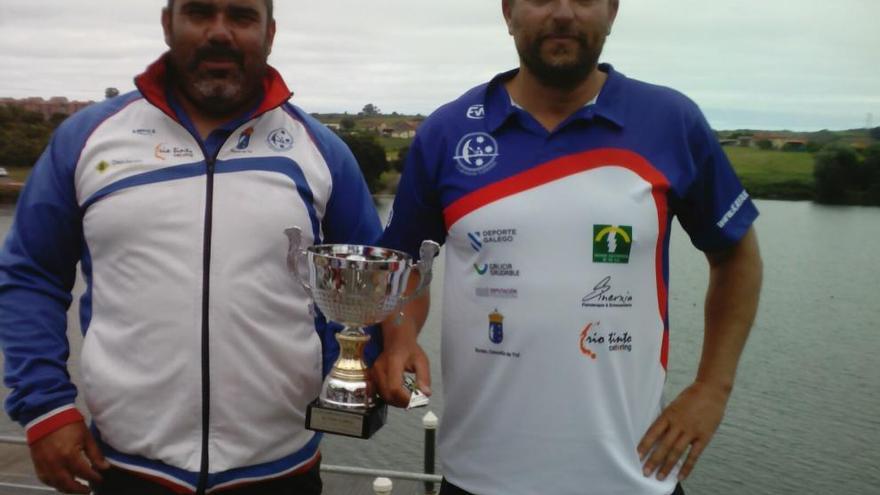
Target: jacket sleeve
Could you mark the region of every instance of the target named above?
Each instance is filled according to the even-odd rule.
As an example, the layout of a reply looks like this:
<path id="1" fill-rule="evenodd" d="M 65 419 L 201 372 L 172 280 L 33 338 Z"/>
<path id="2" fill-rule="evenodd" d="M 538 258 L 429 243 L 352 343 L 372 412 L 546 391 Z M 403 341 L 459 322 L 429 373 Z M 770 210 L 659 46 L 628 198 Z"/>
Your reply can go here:
<path id="1" fill-rule="evenodd" d="M 331 166 L 332 182 L 333 183 L 331 196 L 328 202 L 322 226 L 324 237 L 323 242 L 371 245 L 375 244 L 382 230 L 378 214 L 371 194 L 356 159 L 341 139 L 334 136 L 330 139 L 328 162 Z"/>
<path id="2" fill-rule="evenodd" d="M 76 277 L 76 266 L 83 249 L 82 219 L 76 198 L 74 182 L 74 169 L 80 147 L 65 129 L 72 129 L 71 125 L 61 126 L 36 164 L 19 198 L 13 222 L 0 252 L 0 341 L 4 355 L 4 383 L 11 390 L 4 403 L 8 415 L 26 428 L 29 444 L 68 423 L 81 420 L 82 416 L 73 405 L 77 392 L 68 372 L 69 343 L 67 337 L 67 312 L 72 299 L 71 291 Z"/>

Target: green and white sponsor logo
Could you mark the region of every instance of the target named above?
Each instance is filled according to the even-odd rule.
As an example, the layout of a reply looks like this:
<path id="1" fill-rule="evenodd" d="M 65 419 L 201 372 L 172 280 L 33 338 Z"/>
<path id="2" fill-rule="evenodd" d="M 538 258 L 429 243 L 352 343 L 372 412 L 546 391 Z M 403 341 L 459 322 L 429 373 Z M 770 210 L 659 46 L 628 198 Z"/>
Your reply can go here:
<path id="1" fill-rule="evenodd" d="M 632 242 L 632 226 L 602 225 L 594 225 L 593 234 L 593 262 L 598 263 L 608 263 L 627 264 L 629 261 Z"/>

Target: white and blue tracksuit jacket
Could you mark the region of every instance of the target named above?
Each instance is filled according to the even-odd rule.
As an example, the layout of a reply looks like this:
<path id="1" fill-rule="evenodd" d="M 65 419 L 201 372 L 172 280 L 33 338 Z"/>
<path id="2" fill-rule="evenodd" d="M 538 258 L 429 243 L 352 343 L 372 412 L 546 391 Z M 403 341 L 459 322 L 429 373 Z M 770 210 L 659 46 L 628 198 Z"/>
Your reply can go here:
<path id="1" fill-rule="evenodd" d="M 318 457 L 319 435 L 303 428 L 306 405 L 318 395 L 323 373 L 335 357 L 326 323 L 309 315 L 307 296 L 287 271 L 285 227 L 302 226 L 306 242 L 372 243 L 382 228 L 357 163 L 339 138 L 288 100 L 291 93 L 273 68 L 265 78 L 263 102 L 245 117 L 214 132 L 203 142 L 168 95 L 162 58 L 135 80 L 139 90 L 89 107 L 62 123 L 38 162 L 20 198 L 13 225 L 0 254 L 0 337 L 5 355 L 6 410 L 11 417 L 26 427 L 30 442 L 82 417 L 73 405 L 77 391 L 67 372 L 66 314 L 79 261 L 86 284 L 80 315 L 84 339 L 81 358 L 82 390 L 101 446 L 112 464 L 149 476 L 182 492 L 213 490 L 290 473 L 310 466 Z"/>

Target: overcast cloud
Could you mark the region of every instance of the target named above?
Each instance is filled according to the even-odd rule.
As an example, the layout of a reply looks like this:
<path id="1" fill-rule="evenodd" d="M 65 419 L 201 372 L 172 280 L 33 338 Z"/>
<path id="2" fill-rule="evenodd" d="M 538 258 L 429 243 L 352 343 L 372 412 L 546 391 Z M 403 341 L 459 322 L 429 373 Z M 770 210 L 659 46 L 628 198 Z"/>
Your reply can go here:
<path id="1" fill-rule="evenodd" d="M 856 128 L 880 124 L 880 0 L 621 0 L 621 11 L 602 58 L 626 75 L 679 89 L 698 102 L 715 129 L 754 128 L 807 130 Z M 278 32 L 270 62 L 279 69 L 296 94 L 294 102 L 311 112 L 357 112 L 368 102 L 387 112 L 427 113 L 473 86 L 517 65 L 516 54 L 501 17 L 500 0 L 275 0 Z M 164 0 L 0 0 L 0 96 L 62 96 L 82 100 L 99 100 L 108 85 L 127 91 L 133 89 L 132 77 L 165 50 L 159 19 Z"/>

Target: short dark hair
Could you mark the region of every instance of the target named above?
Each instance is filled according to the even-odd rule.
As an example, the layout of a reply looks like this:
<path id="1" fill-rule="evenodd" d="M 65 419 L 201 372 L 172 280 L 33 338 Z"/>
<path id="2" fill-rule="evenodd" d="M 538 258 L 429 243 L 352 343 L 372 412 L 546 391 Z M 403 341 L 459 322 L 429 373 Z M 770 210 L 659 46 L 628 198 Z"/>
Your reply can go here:
<path id="1" fill-rule="evenodd" d="M 271 21 L 273 18 L 273 4 L 274 4 L 273 0 L 264 0 L 267 10 L 267 20 Z M 172 12 L 173 8 L 174 0 L 167 0 L 167 9 Z"/>

